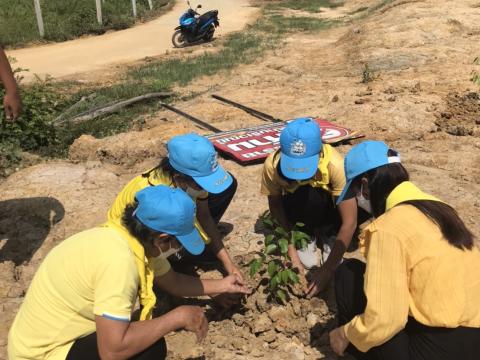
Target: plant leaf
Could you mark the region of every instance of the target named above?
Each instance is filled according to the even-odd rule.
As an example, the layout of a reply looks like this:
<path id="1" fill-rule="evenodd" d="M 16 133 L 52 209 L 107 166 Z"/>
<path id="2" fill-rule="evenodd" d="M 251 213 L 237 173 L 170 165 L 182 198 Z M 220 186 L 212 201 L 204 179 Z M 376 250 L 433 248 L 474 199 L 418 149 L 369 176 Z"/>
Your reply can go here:
<path id="1" fill-rule="evenodd" d="M 276 275 L 271 278 L 269 284 L 271 292 L 272 291 L 273 291 L 277 288 L 279 283 L 279 278 L 277 273 Z"/>
<path id="2" fill-rule="evenodd" d="M 289 244 L 287 239 L 283 238 L 281 238 L 278 242 L 280 249 L 282 255 L 286 255 L 288 252 L 288 244 Z"/>
<path id="3" fill-rule="evenodd" d="M 263 261 L 260 259 L 255 259 L 250 263 L 249 272 L 250 277 L 255 277 L 253 276 L 257 273 L 261 266 Z"/>
<path id="4" fill-rule="evenodd" d="M 267 271 L 271 279 L 276 273 L 278 268 L 277 264 L 274 261 L 270 261 L 272 262 L 269 262 L 267 267 Z"/>
<path id="5" fill-rule="evenodd" d="M 276 292 L 277 297 L 283 302 L 281 303 L 286 303 L 286 294 L 284 290 L 282 289 L 278 289 Z"/>
<path id="6" fill-rule="evenodd" d="M 295 284 L 299 282 L 299 278 L 297 274 L 291 270 L 289 269 L 290 270 L 286 270 L 288 271 L 288 275 L 291 281 L 291 282 Z"/>
<path id="7" fill-rule="evenodd" d="M 265 245 L 269 245 L 274 239 L 274 235 L 270 234 L 271 235 L 267 235 L 265 238 Z"/>
<path id="8" fill-rule="evenodd" d="M 281 282 L 285 285 L 287 285 L 289 281 L 289 275 L 288 271 L 290 270 L 283 270 L 282 272 L 281 270 L 280 276 Z"/>
<path id="9" fill-rule="evenodd" d="M 286 230 L 279 226 L 275 228 L 275 232 L 278 234 L 282 236 L 288 237 L 288 232 L 287 234 Z"/>
<path id="10" fill-rule="evenodd" d="M 265 250 L 265 254 L 268 255 L 272 254 L 277 248 L 277 245 L 275 244 L 271 244 L 267 246 Z"/>

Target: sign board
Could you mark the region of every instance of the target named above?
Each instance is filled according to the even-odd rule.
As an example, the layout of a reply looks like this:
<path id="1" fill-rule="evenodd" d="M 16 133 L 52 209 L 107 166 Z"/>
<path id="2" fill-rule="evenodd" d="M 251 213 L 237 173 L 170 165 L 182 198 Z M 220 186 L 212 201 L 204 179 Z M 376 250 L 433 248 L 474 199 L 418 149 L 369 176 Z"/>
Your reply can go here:
<path id="1" fill-rule="evenodd" d="M 214 134 L 208 136 L 219 153 L 232 158 L 242 164 L 246 164 L 263 161 L 268 155 L 280 147 L 279 140 L 281 131 L 285 128 L 287 122 L 281 122 L 262 125 L 254 127 L 222 132 Z M 321 119 L 312 119 L 317 122 L 321 129 L 322 139 L 323 143 L 335 143 L 364 136 L 349 129 L 329 122 Z"/>

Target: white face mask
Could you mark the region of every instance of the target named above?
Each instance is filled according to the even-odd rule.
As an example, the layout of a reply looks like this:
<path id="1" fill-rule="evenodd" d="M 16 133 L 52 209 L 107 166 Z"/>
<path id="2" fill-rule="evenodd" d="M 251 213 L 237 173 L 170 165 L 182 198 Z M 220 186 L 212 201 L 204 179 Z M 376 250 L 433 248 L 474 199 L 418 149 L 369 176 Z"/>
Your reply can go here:
<path id="1" fill-rule="evenodd" d="M 196 199 L 203 195 L 204 194 L 204 190 L 203 189 L 199 190 L 194 189 L 189 186 L 188 185 L 185 191 L 191 198 Z"/>
<path id="2" fill-rule="evenodd" d="M 363 195 L 363 184 L 362 184 L 360 192 L 356 197 L 358 206 L 366 211 L 370 214 L 372 214 L 372 210 L 371 201 L 366 199 Z"/>

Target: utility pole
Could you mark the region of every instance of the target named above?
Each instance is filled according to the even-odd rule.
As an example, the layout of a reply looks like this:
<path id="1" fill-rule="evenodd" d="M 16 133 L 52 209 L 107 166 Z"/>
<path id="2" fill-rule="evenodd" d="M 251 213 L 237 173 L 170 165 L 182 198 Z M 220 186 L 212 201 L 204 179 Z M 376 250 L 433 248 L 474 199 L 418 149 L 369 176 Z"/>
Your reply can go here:
<path id="1" fill-rule="evenodd" d="M 44 25 L 43 20 L 40 3 L 40 0 L 34 0 L 34 5 L 36 16 L 38 27 L 39 33 L 41 38 L 43 38 L 45 34 L 44 29 Z"/>
<path id="2" fill-rule="evenodd" d="M 96 4 L 97 20 L 100 26 L 101 25 L 103 24 L 102 9 L 102 0 L 96 0 Z"/>
<path id="3" fill-rule="evenodd" d="M 132 0 L 132 5 L 133 15 L 135 19 L 137 16 L 137 11 L 136 0 Z"/>

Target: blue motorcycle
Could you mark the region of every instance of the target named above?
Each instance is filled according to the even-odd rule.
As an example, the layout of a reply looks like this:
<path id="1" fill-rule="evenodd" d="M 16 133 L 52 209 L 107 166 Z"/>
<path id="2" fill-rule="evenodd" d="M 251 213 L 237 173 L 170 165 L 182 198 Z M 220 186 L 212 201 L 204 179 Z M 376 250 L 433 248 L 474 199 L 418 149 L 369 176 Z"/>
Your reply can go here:
<path id="1" fill-rule="evenodd" d="M 195 10 L 203 7 L 199 4 L 196 9 L 192 9 L 189 1 L 186 1 L 190 8 L 179 18 L 180 26 L 176 27 L 172 39 L 173 47 L 180 48 L 202 41 L 208 42 L 212 40 L 216 29 L 219 25 L 218 10 L 211 10 L 201 15 Z"/>

